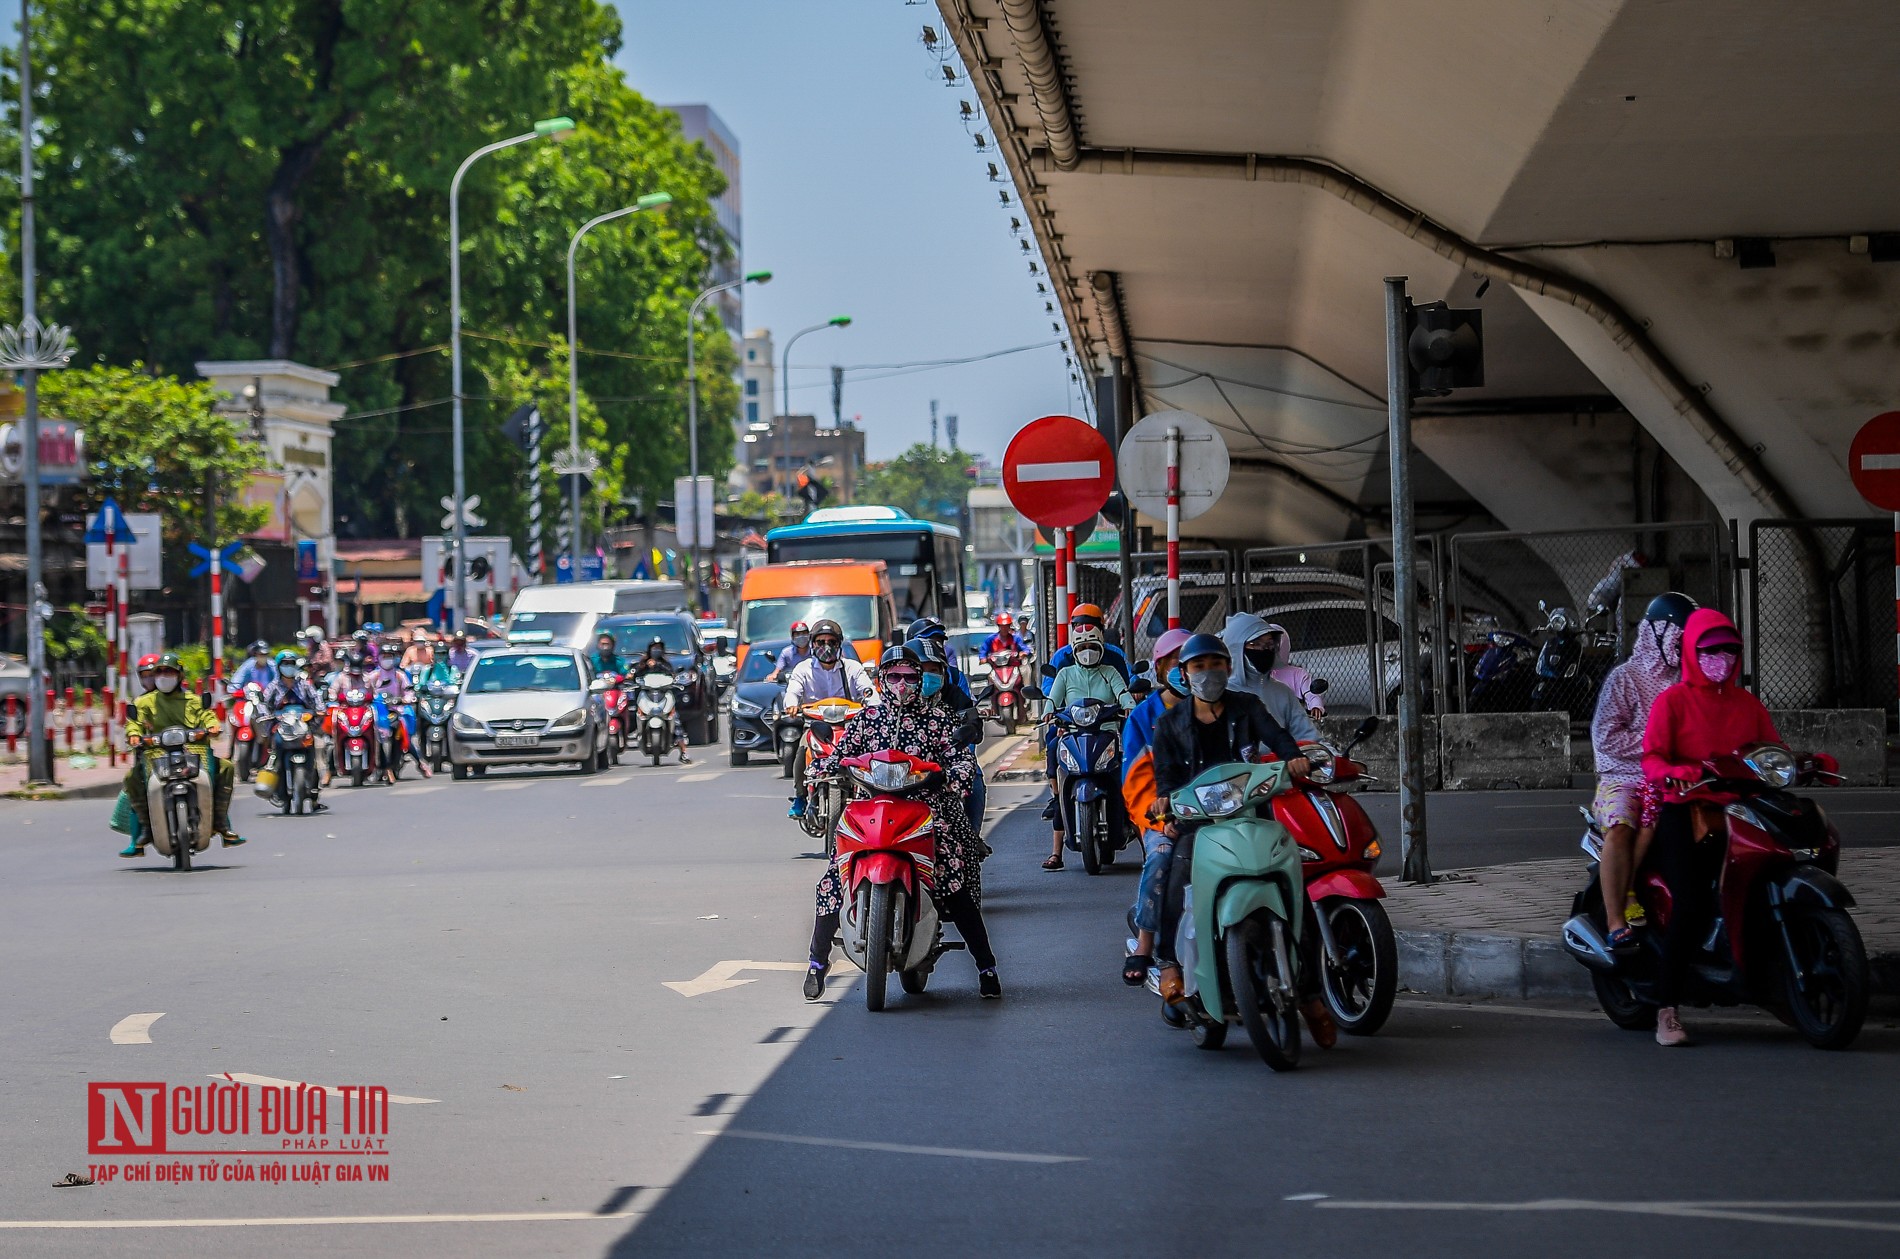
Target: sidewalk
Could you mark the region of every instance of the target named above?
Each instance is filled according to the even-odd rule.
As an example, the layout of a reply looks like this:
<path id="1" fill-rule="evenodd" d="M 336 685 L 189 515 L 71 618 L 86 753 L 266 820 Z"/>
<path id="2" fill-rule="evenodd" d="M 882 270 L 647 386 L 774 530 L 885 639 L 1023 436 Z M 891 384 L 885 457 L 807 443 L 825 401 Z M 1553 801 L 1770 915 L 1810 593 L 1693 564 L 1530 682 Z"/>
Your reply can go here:
<path id="1" fill-rule="evenodd" d="M 1451 872 L 1429 887 L 1387 881 L 1387 907 L 1399 941 L 1401 986 L 1420 993 L 1486 997 L 1539 998 L 1593 995 L 1588 970 L 1564 952 L 1558 935 L 1574 895 L 1585 881 L 1585 864 L 1581 857 L 1481 867 Z M 1875 993 L 1900 995 L 1900 848 L 1848 848 L 1842 852 L 1840 875 L 1860 904 L 1853 912 L 1871 960 Z"/>
<path id="2" fill-rule="evenodd" d="M 93 758 L 77 758 L 83 761 L 90 760 L 91 764 L 81 768 L 74 767 L 67 757 L 57 758 L 54 768 L 59 787 L 26 790 L 27 766 L 23 763 L 0 765 L 0 797 L 28 800 L 95 799 L 111 800 L 117 797 L 127 764 L 122 756 L 117 766 L 110 765 L 104 754 Z"/>

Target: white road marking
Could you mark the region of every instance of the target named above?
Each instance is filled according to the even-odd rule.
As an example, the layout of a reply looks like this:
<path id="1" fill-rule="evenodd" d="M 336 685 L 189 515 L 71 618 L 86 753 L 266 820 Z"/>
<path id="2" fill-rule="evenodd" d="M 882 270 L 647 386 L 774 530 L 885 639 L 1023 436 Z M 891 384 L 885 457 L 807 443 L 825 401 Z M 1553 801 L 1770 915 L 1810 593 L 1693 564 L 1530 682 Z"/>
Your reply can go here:
<path id="1" fill-rule="evenodd" d="M 1008 753 L 1016 749 L 1028 741 L 1027 735 L 1003 739 L 978 757 L 979 766 L 986 770 Z"/>
<path id="2" fill-rule="evenodd" d="M 339 1087 L 310 1085 L 302 1082 L 240 1072 L 211 1074 L 208 1078 L 228 1080 L 239 1083 L 264 1086 L 321 1088 L 326 1094 L 341 1099 L 343 1095 Z M 437 1104 L 439 1099 L 389 1094 L 388 1101 L 392 1104 Z"/>
<path id="3" fill-rule="evenodd" d="M 1459 1013 L 1485 1013 L 1602 1023 L 1608 1020 L 1597 1011 L 1565 1010 L 1486 1003 L 1469 1005 L 1440 1000 L 1407 998 L 1398 1002 L 1401 1008 L 1445 1011 Z M 1696 1011 L 1691 1018 L 1692 1025 L 1717 1025 L 1768 1028 L 1781 1026 L 1765 1016 L 1756 1018 L 1732 1016 L 1708 1015 Z"/>
<path id="4" fill-rule="evenodd" d="M 500 791 L 509 791 L 523 789 L 530 785 L 528 782 L 517 781 L 486 784 L 484 789 L 491 792 Z"/>
<path id="5" fill-rule="evenodd" d="M 695 978 L 687 981 L 663 981 L 665 986 L 688 998 L 745 985 L 756 981 L 752 979 L 737 979 L 732 977 L 742 970 L 790 971 L 803 972 L 809 968 L 809 962 L 762 962 L 742 960 L 720 961 Z"/>
<path id="6" fill-rule="evenodd" d="M 1302 1193 L 1285 1196 L 1282 1200 L 1292 1202 L 1327 1200 L 1331 1195 L 1320 1193 Z"/>
<path id="7" fill-rule="evenodd" d="M 1581 801 L 1560 801 L 1544 803 L 1498 805 L 1493 807 L 1499 811 L 1512 811 L 1560 809 L 1574 813 L 1576 809 L 1580 807 Z"/>
<path id="8" fill-rule="evenodd" d="M 1770 1223 L 1861 1231 L 1900 1232 L 1900 1222 L 1824 1218 L 1808 1215 L 1786 1215 L 1789 1210 L 1900 1210 L 1900 1201 L 1844 1202 L 1623 1202 L 1559 1199 L 1518 1202 L 1398 1202 L 1326 1200 L 1314 1203 L 1320 1209 L 1497 1213 L 1520 1213 L 1578 1211 Z"/>
<path id="9" fill-rule="evenodd" d="M 997 1161 L 1051 1164 L 1089 1161 L 1084 1157 L 1046 1154 L 991 1151 L 826 1138 L 749 1131 L 727 1128 L 722 1131 L 702 1130 L 697 1135 L 734 1137 L 753 1140 L 846 1149 Z"/>
<path id="10" fill-rule="evenodd" d="M 683 775 L 677 778 L 675 782 L 684 783 L 697 782 L 714 780 L 721 776 L 721 771 L 705 771 Z"/>
<path id="11" fill-rule="evenodd" d="M 1015 478 L 1018 483 L 1092 479 L 1101 475 L 1101 466 L 1099 460 L 1080 460 L 1023 464 L 1018 464 L 1015 470 Z"/>
<path id="12" fill-rule="evenodd" d="M 445 786 L 441 784 L 416 784 L 400 786 L 389 792 L 393 796 L 407 796 L 425 794 L 446 790 Z"/>
<path id="13" fill-rule="evenodd" d="M 0 1230 L 40 1230 L 260 1227 L 344 1225 L 355 1226 L 366 1225 L 617 1220 L 634 1219 L 640 1212 L 623 1211 L 607 1213 L 581 1212 L 530 1212 L 512 1213 L 219 1218 L 178 1218 L 87 1220 L 0 1220 Z"/>
<path id="14" fill-rule="evenodd" d="M 623 785 L 631 780 L 630 776 L 621 775 L 610 777 L 594 777 L 586 780 L 581 785 L 585 787 L 613 787 Z"/>
<path id="15" fill-rule="evenodd" d="M 114 1044 L 151 1044 L 150 1029 L 155 1022 L 164 1016 L 163 1012 L 133 1014 L 121 1020 L 113 1026 L 110 1032 L 110 1042 Z"/>

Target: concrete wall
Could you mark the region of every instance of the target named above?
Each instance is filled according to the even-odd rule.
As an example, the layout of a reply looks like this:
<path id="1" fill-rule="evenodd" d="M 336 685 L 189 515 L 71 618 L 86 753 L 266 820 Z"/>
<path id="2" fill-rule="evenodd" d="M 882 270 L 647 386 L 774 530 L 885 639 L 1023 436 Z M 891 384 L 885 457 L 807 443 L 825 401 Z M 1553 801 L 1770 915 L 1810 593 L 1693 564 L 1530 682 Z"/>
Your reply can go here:
<path id="1" fill-rule="evenodd" d="M 1443 787 L 1450 790 L 1567 788 L 1570 784 L 1570 727 L 1568 715 L 1562 712 L 1446 715 L 1442 720 Z"/>
<path id="2" fill-rule="evenodd" d="M 1787 746 L 1797 752 L 1826 752 L 1838 758 L 1847 786 L 1886 786 L 1886 713 L 1878 709 L 1772 711 L 1771 715 Z"/>
<path id="3" fill-rule="evenodd" d="M 1354 750 L 1351 757 L 1366 766 L 1366 773 L 1380 781 L 1365 783 L 1367 790 L 1397 792 L 1399 783 L 1397 719 L 1383 719 L 1380 729 Z M 1435 789 L 1440 783 L 1439 718 L 1428 715 L 1423 718 L 1426 753 L 1426 786 Z M 1359 717 L 1323 717 L 1316 722 L 1324 739 L 1335 746 L 1343 748 L 1363 719 Z"/>

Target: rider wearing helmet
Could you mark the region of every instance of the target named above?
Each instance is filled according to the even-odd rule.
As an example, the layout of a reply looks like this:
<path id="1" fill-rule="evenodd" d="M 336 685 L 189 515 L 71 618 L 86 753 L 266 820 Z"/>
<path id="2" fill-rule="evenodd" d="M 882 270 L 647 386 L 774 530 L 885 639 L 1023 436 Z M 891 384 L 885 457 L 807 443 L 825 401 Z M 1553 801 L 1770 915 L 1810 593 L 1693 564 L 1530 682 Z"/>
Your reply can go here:
<path id="1" fill-rule="evenodd" d="M 997 613 L 994 622 L 997 630 L 985 641 L 980 655 L 985 659 L 1000 651 L 1026 652 L 1028 647 L 1016 633 L 1014 627 L 1014 619 L 1007 611 Z"/>
<path id="2" fill-rule="evenodd" d="M 1167 814 L 1167 798 L 1212 766 L 1256 759 L 1268 753 L 1285 761 L 1290 776 L 1302 777 L 1309 767 L 1296 742 L 1254 695 L 1228 687 L 1232 665 L 1227 646 L 1212 634 L 1195 634 L 1181 647 L 1178 666 L 1190 695 L 1156 722 L 1153 755 L 1156 801 L 1148 817 L 1174 841 L 1174 852 L 1158 917 L 1156 948 L 1162 967 L 1161 992 L 1171 1003 L 1179 1000 L 1183 989 L 1174 947 L 1192 865 L 1193 830 L 1178 827 Z M 1322 1002 L 1307 1000 L 1304 1008 L 1316 1041 L 1327 1048 L 1337 1036 Z"/>
<path id="3" fill-rule="evenodd" d="M 628 671 L 628 667 L 618 656 L 616 639 L 612 631 L 602 630 L 598 635 L 595 649 L 588 659 L 589 666 L 596 677 L 621 674 Z"/>
<path id="4" fill-rule="evenodd" d="M 426 688 L 436 686 L 455 687 L 459 686 L 461 674 L 449 662 L 450 653 L 449 644 L 445 639 L 438 637 L 430 643 L 430 661 L 417 680 L 418 688 Z"/>
<path id="5" fill-rule="evenodd" d="M 259 723 L 258 737 L 270 751 L 274 763 L 277 751 L 269 736 L 276 714 L 288 707 L 300 707 L 314 717 L 323 712 L 316 688 L 304 677 L 305 661 L 292 650 L 278 652 L 274 659 L 275 678 L 263 695 L 263 703 L 271 718 Z M 279 788 L 272 798 L 281 804 L 285 785 L 280 777 Z M 317 801 L 314 792 L 312 798 L 313 811 L 326 811 L 328 807 Z M 275 765 L 280 775 L 283 767 Z"/>
<path id="6" fill-rule="evenodd" d="M 459 673 L 466 674 L 474 661 L 474 653 L 469 649 L 466 635 L 459 631 L 452 635 L 448 660 L 449 665 Z"/>
<path id="7" fill-rule="evenodd" d="M 795 667 L 811 656 L 811 628 L 806 622 L 799 620 L 792 623 L 789 629 L 790 642 L 778 655 L 773 672 L 767 680 L 779 680 L 787 678 Z"/>
<path id="8" fill-rule="evenodd" d="M 950 657 L 948 637 L 940 620 L 934 617 L 922 617 L 913 622 L 907 634 L 907 642 L 918 654 L 925 672 L 924 685 L 927 699 L 935 696 L 960 719 L 960 737 L 973 748 L 981 744 L 983 737 L 983 719 L 976 709 L 967 679 Z M 984 776 L 979 773 L 965 802 L 966 812 L 975 831 L 981 836 L 987 807 L 987 790 Z"/>
<path id="9" fill-rule="evenodd" d="M 1092 634 L 1086 628 L 1072 639 L 1072 660 L 1059 670 L 1049 689 L 1050 711 L 1057 712 L 1080 700 L 1091 699 L 1106 701 L 1124 715 L 1135 706 L 1128 688 L 1126 675 L 1118 672 L 1106 662 L 1106 646 L 1101 637 L 1098 608 L 1087 604 L 1078 606 L 1077 613 L 1087 609 L 1096 615 Z M 1041 867 L 1048 871 L 1058 871 L 1064 868 L 1062 849 L 1064 839 L 1060 807 L 1052 812 L 1052 852 Z M 1047 776 L 1052 785 L 1056 782 L 1054 748 L 1055 726 L 1049 725 L 1044 728 L 1045 765 Z"/>
<path id="10" fill-rule="evenodd" d="M 269 686 L 275 675 L 269 655 L 269 642 L 259 639 L 250 644 L 246 661 L 234 672 L 229 686 L 231 695 L 242 695 L 246 686 L 253 684 L 263 687 Z"/>
<path id="11" fill-rule="evenodd" d="M 247 842 L 230 827 L 229 808 L 235 785 L 234 769 L 230 761 L 217 759 L 210 748 L 210 739 L 220 723 L 215 713 L 204 705 L 200 697 L 183 689 L 183 669 L 177 654 L 168 651 L 159 657 L 153 668 L 154 690 L 139 697 L 132 707 L 126 726 L 127 743 L 135 750 L 122 785 L 141 826 L 120 856 L 131 858 L 139 856 L 152 829 L 146 786 L 145 757 L 137 752 L 142 742 L 171 727 L 183 727 L 201 744 L 213 773 L 213 827 L 220 835 L 224 847 L 234 847 Z"/>
<path id="12" fill-rule="evenodd" d="M 1043 666 L 1041 688 L 1045 697 L 1051 694 L 1055 678 L 1062 669 L 1074 661 L 1077 647 L 1089 643 L 1102 644 L 1105 662 L 1118 673 L 1124 684 L 1131 680 L 1132 674 L 1127 659 L 1120 649 L 1106 642 L 1104 632 L 1104 613 L 1099 606 L 1089 603 L 1078 603 L 1071 612 L 1069 624 L 1069 643 L 1061 648 Z"/>
<path id="13" fill-rule="evenodd" d="M 830 698 L 845 698 L 864 704 L 872 702 L 876 693 L 868 673 L 856 659 L 845 655 L 846 638 L 838 621 L 825 617 L 812 625 L 812 655 L 794 668 L 787 679 L 781 702 L 782 711 L 793 714 L 803 705 Z M 794 761 L 794 791 L 788 817 L 801 817 L 806 806 L 804 783 L 806 775 L 805 757 L 801 754 Z"/>
<path id="14" fill-rule="evenodd" d="M 1629 658 L 1609 672 L 1602 685 L 1590 730 L 1599 785 L 1591 809 L 1604 837 L 1600 866 L 1608 940 L 1614 949 L 1636 944 L 1630 924 L 1644 921 L 1643 909 L 1631 892 L 1635 871 L 1640 868 L 1652 840 L 1658 797 L 1650 790 L 1642 768 L 1643 740 L 1649 714 L 1658 696 L 1680 679 L 1682 639 L 1689 615 L 1698 606 L 1687 595 L 1671 592 L 1654 597 L 1637 627 Z"/>
<path id="15" fill-rule="evenodd" d="M 663 638 L 656 634 L 649 642 L 642 656 L 627 668 L 635 677 L 648 672 L 660 672 L 672 677 L 675 672 L 673 660 Z M 688 739 L 680 712 L 676 703 L 674 715 L 673 732 L 680 765 L 686 765 L 691 763 L 688 753 Z"/>
<path id="16" fill-rule="evenodd" d="M 141 686 L 141 693 L 148 693 L 155 689 L 155 671 L 162 657 L 156 653 L 149 653 L 139 658 L 136 664 L 136 674 Z"/>
<path id="17" fill-rule="evenodd" d="M 1160 899 L 1172 852 L 1172 840 L 1148 821 L 1155 798 L 1152 746 L 1156 722 L 1187 695 L 1187 687 L 1177 668 L 1179 653 L 1193 635 L 1179 628 L 1164 632 L 1155 642 L 1151 672 L 1159 681 L 1152 694 L 1138 703 L 1124 724 L 1122 740 L 1122 792 L 1129 820 L 1141 829 L 1145 859 L 1134 903 L 1134 921 L 1137 937 L 1135 952 L 1125 956 L 1123 980 L 1134 987 L 1144 983 L 1151 960 Z"/>
<path id="18" fill-rule="evenodd" d="M 981 844 L 964 813 L 961 798 L 980 772 L 970 749 L 957 740 L 957 718 L 944 706 L 924 700 L 923 661 L 915 648 L 903 645 L 888 647 L 879 664 L 885 702 L 870 707 L 843 727 L 834 752 L 814 765 L 815 772 L 837 773 L 843 759 L 893 749 L 941 766 L 945 777 L 942 786 L 921 792 L 916 798 L 930 807 L 937 826 L 935 893 L 942 917 L 959 930 L 979 971 L 979 992 L 985 998 L 1000 998 L 1001 988 L 980 907 Z M 835 857 L 816 887 L 816 913 L 804 993 L 809 1001 L 821 997 L 843 900 L 843 889 Z M 820 627 L 814 626 L 814 647 L 823 637 Z"/>

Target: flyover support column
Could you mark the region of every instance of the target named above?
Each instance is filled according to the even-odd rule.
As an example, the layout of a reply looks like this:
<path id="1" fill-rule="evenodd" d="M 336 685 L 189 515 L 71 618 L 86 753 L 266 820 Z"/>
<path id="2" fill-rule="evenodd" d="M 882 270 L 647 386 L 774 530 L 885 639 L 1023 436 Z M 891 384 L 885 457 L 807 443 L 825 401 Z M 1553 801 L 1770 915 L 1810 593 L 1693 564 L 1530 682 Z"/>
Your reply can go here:
<path id="1" fill-rule="evenodd" d="M 1427 846 L 1423 732 L 1421 719 L 1416 582 L 1416 550 L 1410 472 L 1410 379 L 1405 343 L 1407 297 L 1405 276 L 1385 278 L 1389 429 L 1388 439 L 1391 491 L 1395 610 L 1399 626 L 1400 697 L 1398 738 L 1403 881 L 1417 883 L 1432 882 Z"/>

